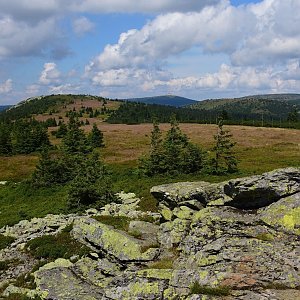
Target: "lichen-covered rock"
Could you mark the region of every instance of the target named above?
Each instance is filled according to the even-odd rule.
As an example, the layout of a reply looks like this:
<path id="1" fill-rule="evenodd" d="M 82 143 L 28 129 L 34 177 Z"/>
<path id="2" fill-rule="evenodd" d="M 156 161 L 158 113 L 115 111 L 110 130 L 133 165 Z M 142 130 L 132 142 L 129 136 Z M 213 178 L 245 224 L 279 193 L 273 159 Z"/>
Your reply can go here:
<path id="1" fill-rule="evenodd" d="M 0 233 L 15 236 L 16 240 L 12 245 L 0 251 L 0 260 L 4 269 L 0 276 L 6 296 L 16 293 L 29 296 L 39 295 L 42 299 L 65 300 L 107 300 L 118 299 L 143 300 L 153 299 L 176 300 L 236 300 L 300 300 L 300 168 L 287 168 L 255 176 L 231 180 L 215 184 L 203 182 L 179 183 L 154 187 L 151 192 L 159 198 L 159 214 L 138 211 L 139 199 L 133 194 L 120 193 L 121 203 L 110 203 L 99 211 L 91 209 L 84 215 L 52 216 L 20 222 L 14 226 L 0 229 Z M 76 239 L 91 248 L 93 252 L 83 257 L 75 256 L 68 260 L 62 258 L 43 266 L 33 273 L 37 288 L 33 290 L 21 288 L 14 286 L 16 277 L 27 274 L 39 262 L 26 251 L 25 243 L 30 239 L 46 234 L 54 234 L 73 222 L 71 234 Z M 125 232 L 96 221 L 90 215 L 106 215 L 114 216 L 128 216 L 134 218 L 129 224 L 129 229 Z M 139 220 L 154 217 L 161 224 L 154 224 Z M 191 285 L 199 287 L 193 290 L 195 294 L 191 294 Z"/>
<path id="2" fill-rule="evenodd" d="M 156 198 L 161 202 L 166 203 L 169 207 L 173 209 L 175 207 L 180 203 L 184 201 L 195 200 L 201 203 L 207 203 L 208 193 L 219 192 L 218 185 L 213 185 L 207 182 L 201 181 L 199 182 L 181 182 L 163 185 L 157 186 L 152 187 L 150 191 L 152 195 Z"/>
<path id="3" fill-rule="evenodd" d="M 284 232 L 278 232 L 260 220 L 259 216 L 247 213 L 234 208 L 225 207 L 221 208 L 209 207 L 200 211 L 195 215 L 188 234 L 178 247 L 182 252 L 175 264 L 177 270 L 171 280 L 172 286 L 188 287 L 191 281 L 196 281 L 203 285 L 215 286 L 220 285 L 225 285 L 235 289 L 252 289 L 258 287 L 267 287 L 272 284 L 289 288 L 295 288 L 300 286 L 300 273 L 298 267 L 300 263 L 300 242 Z"/>
<path id="4" fill-rule="evenodd" d="M 146 261 L 153 260 L 158 254 L 158 249 L 152 247 L 143 253 L 143 242 L 131 236 L 124 232 L 116 230 L 93 219 L 86 218 L 82 218 L 75 220 L 72 232 L 74 238 L 85 244 L 96 251 L 100 251 L 105 254 L 112 256 L 120 261 Z"/>
<path id="5" fill-rule="evenodd" d="M 6 297 L 10 298 L 9 297 L 17 294 L 18 295 L 30 298 L 33 298 L 41 296 L 41 295 L 38 291 L 34 290 L 31 290 L 27 288 L 16 287 L 16 286 L 10 284 L 4 291 L 2 295 L 2 296 Z"/>
<path id="6" fill-rule="evenodd" d="M 47 234 L 54 234 L 73 222 L 77 215 L 72 214 L 68 215 L 53 215 L 49 214 L 43 218 L 33 218 L 30 220 L 23 220 L 16 224 L 10 227 L 4 227 L 0 229 L 0 233 L 7 236 L 11 236 L 16 238 L 15 243 L 14 241 L 13 246 L 19 244 L 26 242 L 31 239 Z"/>
<path id="7" fill-rule="evenodd" d="M 167 286 L 164 280 L 158 280 L 139 278 L 135 278 L 131 276 L 128 278 L 124 277 L 116 278 L 114 284 L 109 288 L 105 290 L 105 296 L 109 299 L 120 300 L 118 299 L 131 300 L 136 300 L 145 299 L 153 300 L 162 299 L 163 293 Z"/>
<path id="8" fill-rule="evenodd" d="M 286 197 L 271 205 L 263 209 L 260 209 L 259 212 L 260 218 L 268 224 L 275 226 L 294 233 L 300 236 L 300 192 L 291 196 Z"/>
<path id="9" fill-rule="evenodd" d="M 196 200 L 202 205 L 219 206 L 225 205 L 243 209 L 255 209 L 267 206 L 281 198 L 300 192 L 300 168 L 288 168 L 284 169 L 280 169 L 260 175 L 231 180 L 216 184 L 211 184 L 207 182 L 182 182 L 156 186 L 151 189 L 151 193 L 160 201 L 172 209 L 178 206 L 181 206 L 183 201 Z"/>
<path id="10" fill-rule="evenodd" d="M 246 178 L 231 180 L 229 182 L 224 184 L 224 193 L 228 196 L 232 198 L 232 201 L 227 201 L 226 205 L 227 205 L 243 209 L 259 208 L 264 207 L 284 197 L 300 192 L 300 168 L 288 168 L 284 169 L 280 169 L 260 175 Z"/>
<path id="11" fill-rule="evenodd" d="M 54 263 L 50 263 L 42 267 L 34 273 L 37 289 L 44 299 L 75 300 L 93 300 L 102 299 L 102 290 L 92 285 L 87 281 L 84 280 L 75 273 L 71 268 L 74 265 L 70 262 L 62 259 L 57 259 Z"/>
<path id="12" fill-rule="evenodd" d="M 134 221 L 136 220 L 129 222 L 129 226 L 128 233 L 137 237 L 142 240 L 146 242 L 144 245 L 151 245 L 157 244 L 157 235 L 159 228 L 159 226 L 155 224 L 143 221 Z"/>

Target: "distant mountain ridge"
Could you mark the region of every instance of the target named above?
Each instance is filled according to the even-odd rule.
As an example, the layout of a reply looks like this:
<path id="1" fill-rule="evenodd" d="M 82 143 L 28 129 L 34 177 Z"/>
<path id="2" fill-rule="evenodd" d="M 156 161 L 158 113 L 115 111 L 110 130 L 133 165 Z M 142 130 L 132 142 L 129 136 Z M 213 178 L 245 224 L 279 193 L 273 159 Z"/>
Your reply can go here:
<path id="1" fill-rule="evenodd" d="M 211 99 L 199 101 L 172 95 L 166 95 L 151 97 L 124 99 L 123 102 L 90 95 L 61 95 L 56 95 L 40 96 L 21 101 L 16 105 L 5 111 L 0 111 L 0 121 L 6 121 L 35 117 L 42 120 L 55 117 L 62 119 L 66 117 L 68 112 L 73 111 L 77 112 L 79 117 L 90 118 L 94 118 L 93 114 L 86 115 L 86 108 L 97 110 L 99 118 L 109 123 L 115 123 L 134 124 L 152 122 L 153 118 L 157 118 L 161 122 L 168 122 L 171 115 L 175 114 L 179 122 L 194 123 L 214 123 L 221 115 L 228 124 L 248 124 L 252 126 L 256 125 L 267 124 L 282 126 L 287 122 L 287 126 L 291 126 L 290 122 L 296 123 L 300 125 L 300 94 L 276 94 L 258 95 L 235 98 Z"/>
<path id="2" fill-rule="evenodd" d="M 128 101 L 149 104 L 168 105 L 169 106 L 181 107 L 191 105 L 197 103 L 197 102 L 198 101 L 187 98 L 173 95 L 161 95 L 163 96 L 144 97 L 140 98 L 136 98 L 122 99 L 126 101 Z"/>
<path id="3" fill-rule="evenodd" d="M 6 110 L 12 106 L 10 105 L 0 105 L 0 111 L 2 111 Z"/>

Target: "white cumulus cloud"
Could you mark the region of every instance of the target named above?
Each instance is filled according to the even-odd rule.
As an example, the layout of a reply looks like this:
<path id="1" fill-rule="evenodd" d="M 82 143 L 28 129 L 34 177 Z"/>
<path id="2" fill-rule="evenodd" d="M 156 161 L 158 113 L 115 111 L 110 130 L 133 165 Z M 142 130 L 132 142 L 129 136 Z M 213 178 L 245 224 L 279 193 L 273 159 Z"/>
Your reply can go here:
<path id="1" fill-rule="evenodd" d="M 80 17 L 75 20 L 74 19 L 72 26 L 73 24 L 73 30 L 76 34 L 80 36 L 88 32 L 90 32 L 95 28 L 95 24 L 88 19 L 89 18 L 84 17 Z"/>
<path id="2" fill-rule="evenodd" d="M 0 94 L 6 94 L 11 92 L 12 90 L 12 83 L 13 85 L 12 79 L 7 79 L 4 83 L 0 83 Z"/>
<path id="3" fill-rule="evenodd" d="M 59 70 L 58 71 L 57 66 L 55 63 L 51 62 L 50 63 L 46 63 L 45 62 L 43 71 L 42 71 L 39 79 L 39 83 L 45 85 L 53 84 L 58 83 L 61 81 L 61 74 Z"/>

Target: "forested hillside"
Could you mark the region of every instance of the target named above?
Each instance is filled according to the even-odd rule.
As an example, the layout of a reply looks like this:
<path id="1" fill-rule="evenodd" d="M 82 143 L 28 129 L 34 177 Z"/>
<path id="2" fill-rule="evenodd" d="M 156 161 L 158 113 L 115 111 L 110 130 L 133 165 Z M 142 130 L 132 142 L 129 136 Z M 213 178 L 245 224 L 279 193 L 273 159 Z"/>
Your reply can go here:
<path id="1" fill-rule="evenodd" d="M 268 100 L 242 101 L 233 101 L 219 100 L 215 106 L 213 101 L 201 105 L 201 102 L 191 107 L 178 108 L 174 107 L 142 103 L 126 102 L 122 103 L 118 110 L 113 111 L 106 121 L 109 123 L 135 124 L 152 122 L 153 118 L 157 118 L 161 123 L 168 122 L 172 114 L 175 114 L 177 119 L 181 122 L 191 123 L 214 124 L 220 116 L 229 124 L 236 124 L 256 126 L 267 126 L 300 128 L 298 109 L 294 106 L 284 102 Z"/>
<path id="2" fill-rule="evenodd" d="M 235 99 L 223 99 L 207 100 L 201 101 L 188 107 L 191 108 L 210 111 L 220 112 L 226 110 L 228 114 L 232 116 L 233 119 L 260 119 L 263 114 L 266 117 L 272 118 L 275 120 L 286 119 L 289 113 L 293 111 L 298 106 L 287 101 L 283 101 L 267 99 L 245 98 L 237 98 Z"/>
<path id="3" fill-rule="evenodd" d="M 61 108 L 65 105 L 71 104 L 75 102 L 76 100 L 80 99 L 91 100 L 89 99 L 101 101 L 105 98 L 95 96 L 83 95 L 49 95 L 47 96 L 42 96 L 28 99 L 23 101 L 12 107 L 7 111 L 0 113 L 0 121 L 14 120 L 22 118 L 27 118 L 33 115 L 42 114 L 47 112 L 51 114 Z"/>

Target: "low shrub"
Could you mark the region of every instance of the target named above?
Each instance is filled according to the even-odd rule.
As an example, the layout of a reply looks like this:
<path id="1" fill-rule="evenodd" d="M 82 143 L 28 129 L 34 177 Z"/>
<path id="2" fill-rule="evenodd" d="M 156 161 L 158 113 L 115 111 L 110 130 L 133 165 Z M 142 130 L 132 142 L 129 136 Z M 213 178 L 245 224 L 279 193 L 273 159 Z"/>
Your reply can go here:
<path id="1" fill-rule="evenodd" d="M 40 237 L 34 239 L 26 243 L 30 253 L 35 257 L 39 259 L 44 258 L 46 259 L 69 258 L 74 255 L 82 256 L 89 253 L 90 249 L 72 238 L 69 231 L 71 227 L 66 227 L 65 230 L 55 235 L 47 235 Z"/>
<path id="2" fill-rule="evenodd" d="M 19 260 L 15 259 L 14 260 L 10 260 L 0 261 L 0 271 L 4 271 L 8 269 L 12 266 L 14 266 L 18 264 Z"/>
<path id="3" fill-rule="evenodd" d="M 20 275 L 18 278 L 17 278 L 15 283 L 13 284 L 16 286 L 22 288 L 35 289 L 36 287 L 36 285 L 34 281 L 34 276 L 32 274 L 28 273 Z M 27 299 L 26 297 L 25 299 Z"/>

